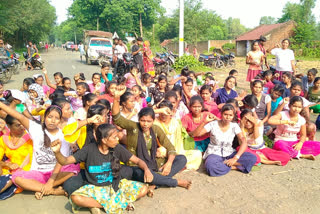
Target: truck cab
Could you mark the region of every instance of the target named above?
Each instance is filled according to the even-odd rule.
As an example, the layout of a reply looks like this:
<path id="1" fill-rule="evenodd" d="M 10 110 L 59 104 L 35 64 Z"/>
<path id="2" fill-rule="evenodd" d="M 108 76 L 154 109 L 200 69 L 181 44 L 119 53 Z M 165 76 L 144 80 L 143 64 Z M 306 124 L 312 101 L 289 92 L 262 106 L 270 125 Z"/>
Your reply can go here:
<path id="1" fill-rule="evenodd" d="M 85 49 L 85 55 L 87 64 L 98 63 L 101 58 L 112 58 L 112 43 L 113 45 L 112 38 L 112 34 L 108 32 L 98 31 L 85 31 L 84 35 L 85 41 L 84 47 Z"/>

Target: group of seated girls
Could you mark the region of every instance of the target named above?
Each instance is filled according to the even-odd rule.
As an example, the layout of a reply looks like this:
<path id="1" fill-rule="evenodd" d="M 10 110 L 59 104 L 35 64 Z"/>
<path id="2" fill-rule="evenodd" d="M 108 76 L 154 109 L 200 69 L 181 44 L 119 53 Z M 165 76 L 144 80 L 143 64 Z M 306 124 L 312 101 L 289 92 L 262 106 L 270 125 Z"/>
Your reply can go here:
<path id="1" fill-rule="evenodd" d="M 74 78 L 76 90 L 71 88 L 71 79 L 59 73 L 54 74 L 55 84 L 50 82 L 47 71 L 32 78 L 25 79 L 21 90 L 7 90 L 0 94 L 0 127 L 1 131 L 0 146 L 0 199 L 5 199 L 24 190 L 33 191 L 38 200 L 47 195 L 65 195 L 69 197 L 74 211 L 86 206 L 94 213 L 99 213 L 101 207 L 108 213 L 134 209 L 133 202 L 146 195 L 152 197 L 156 187 L 181 187 L 190 189 L 192 181 L 172 177 L 182 170 L 198 170 L 202 162 L 209 176 L 223 176 L 233 169 L 248 174 L 254 165 L 262 164 L 286 165 L 291 158 L 304 158 L 313 160 L 320 152 L 320 143 L 314 140 L 316 127 L 309 119 L 311 107 L 315 113 L 318 107 L 315 98 L 320 86 L 320 79 L 309 80 L 309 72 L 306 82 L 308 89 L 299 81 L 293 81 L 290 73 L 284 73 L 282 82 L 275 82 L 272 72 L 267 71 L 262 76 L 262 80 L 254 80 L 251 84 L 251 95 L 243 91 L 239 94 L 235 91 L 237 71 L 232 70 L 221 88 L 212 74 L 206 74 L 204 82 L 198 81 L 200 75 L 186 69 L 169 81 L 165 73 L 158 75 L 155 86 L 149 73 L 140 74 L 135 67 L 124 79 L 120 78 L 118 82 L 105 78 L 105 65 L 101 74 L 93 73 L 91 81 L 86 80 L 83 74 L 77 74 Z M 272 149 L 264 145 L 264 134 L 275 141 Z M 45 80 L 48 86 L 44 85 Z"/>

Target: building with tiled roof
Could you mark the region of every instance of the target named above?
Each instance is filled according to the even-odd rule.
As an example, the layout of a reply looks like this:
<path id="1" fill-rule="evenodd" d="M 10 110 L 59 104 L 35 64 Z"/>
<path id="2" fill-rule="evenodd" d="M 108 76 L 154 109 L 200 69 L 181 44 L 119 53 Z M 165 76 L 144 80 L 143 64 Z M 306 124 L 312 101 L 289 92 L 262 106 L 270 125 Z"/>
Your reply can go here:
<path id="1" fill-rule="evenodd" d="M 289 22 L 275 24 L 265 25 L 261 25 L 243 34 L 238 36 L 236 39 L 236 55 L 239 56 L 245 56 L 251 49 L 251 45 L 253 41 L 259 39 L 261 35 L 262 36 L 266 37 L 267 41 L 266 48 L 268 48 L 278 43 L 280 43 L 283 39 L 292 37 L 294 34 L 295 22 L 293 21 L 287 21 Z"/>

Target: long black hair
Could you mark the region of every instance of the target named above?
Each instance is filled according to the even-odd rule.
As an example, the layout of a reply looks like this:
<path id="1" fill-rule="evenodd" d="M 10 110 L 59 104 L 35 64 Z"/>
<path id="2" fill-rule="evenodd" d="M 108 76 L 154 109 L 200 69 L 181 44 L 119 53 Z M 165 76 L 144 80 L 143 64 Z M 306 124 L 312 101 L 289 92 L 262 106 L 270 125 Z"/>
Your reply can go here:
<path id="1" fill-rule="evenodd" d="M 51 105 L 51 106 L 47 108 L 44 114 L 44 122 L 42 123 L 42 127 L 44 135 L 44 145 L 46 148 L 50 147 L 51 141 L 49 137 L 46 133 L 45 130 L 46 128 L 45 119 L 48 115 L 50 113 L 53 111 L 56 111 L 59 115 L 60 120 L 62 116 L 62 111 L 60 107 L 59 106 Z"/>
<path id="2" fill-rule="evenodd" d="M 89 94 L 85 94 L 82 98 L 83 103 L 83 107 L 86 107 L 87 106 L 87 102 L 90 102 L 96 98 L 97 98 L 97 95 L 96 95 L 92 93 L 87 93 Z"/>
<path id="3" fill-rule="evenodd" d="M 87 118 L 90 118 L 94 116 L 95 115 L 103 115 L 103 112 L 107 109 L 104 106 L 100 105 L 93 105 L 89 107 L 87 114 Z M 87 136 L 85 141 L 85 145 L 87 145 L 92 142 L 94 142 L 96 141 L 94 137 L 94 125 L 92 124 L 88 124 L 87 127 Z"/>
<path id="4" fill-rule="evenodd" d="M 97 140 L 97 144 L 100 145 L 102 144 L 102 139 L 107 138 L 111 135 L 112 131 L 113 130 L 117 130 L 117 129 L 114 125 L 110 124 L 102 124 L 97 127 L 96 134 Z M 109 148 L 109 154 L 113 155 L 112 156 L 111 163 L 112 174 L 114 178 L 118 178 L 120 173 L 120 167 L 121 169 L 120 160 L 114 155 L 114 151 L 113 148 Z"/>

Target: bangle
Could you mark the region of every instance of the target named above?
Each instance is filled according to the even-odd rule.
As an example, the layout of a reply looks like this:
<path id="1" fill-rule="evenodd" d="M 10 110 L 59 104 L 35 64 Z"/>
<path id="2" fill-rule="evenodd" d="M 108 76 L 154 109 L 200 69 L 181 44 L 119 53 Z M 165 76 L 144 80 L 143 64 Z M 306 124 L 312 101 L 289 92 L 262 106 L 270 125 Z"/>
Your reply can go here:
<path id="1" fill-rule="evenodd" d="M 239 159 L 241 157 L 238 155 L 233 156 L 237 159 Z"/>

